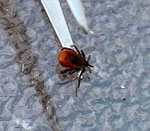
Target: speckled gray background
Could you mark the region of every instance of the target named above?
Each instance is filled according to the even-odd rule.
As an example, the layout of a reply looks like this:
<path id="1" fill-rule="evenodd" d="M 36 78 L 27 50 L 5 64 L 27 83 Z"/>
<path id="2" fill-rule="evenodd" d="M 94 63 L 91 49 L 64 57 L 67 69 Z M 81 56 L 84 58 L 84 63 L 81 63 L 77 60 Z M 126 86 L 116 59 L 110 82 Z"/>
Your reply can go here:
<path id="1" fill-rule="evenodd" d="M 59 50 L 59 42 L 47 17 L 39 0 L 0 0 L 0 131 L 85 131 L 150 131 L 150 0 L 82 0 L 84 5 L 89 26 L 95 33 L 95 35 L 86 35 L 77 24 L 69 10 L 65 0 L 60 0 L 67 23 L 74 42 L 78 47 L 84 50 L 87 55 L 92 54 L 91 62 L 94 66 L 93 72 L 85 75 L 78 93 L 78 98 L 75 97 L 75 90 L 76 82 L 61 86 L 57 84 L 60 81 L 57 76 L 55 70 L 57 63 L 57 54 Z M 90 75 L 90 80 L 86 77 Z"/>

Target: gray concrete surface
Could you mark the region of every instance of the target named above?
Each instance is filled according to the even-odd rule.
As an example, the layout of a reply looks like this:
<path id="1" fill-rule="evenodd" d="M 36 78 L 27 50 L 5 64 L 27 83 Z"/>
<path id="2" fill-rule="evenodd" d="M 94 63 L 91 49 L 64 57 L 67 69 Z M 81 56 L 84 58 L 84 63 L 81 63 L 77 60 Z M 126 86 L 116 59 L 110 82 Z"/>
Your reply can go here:
<path id="1" fill-rule="evenodd" d="M 87 55 L 92 54 L 91 62 L 94 66 L 92 74 L 85 74 L 79 90 L 77 99 L 75 96 L 75 91 L 76 81 L 63 86 L 58 85 L 59 80 L 56 74 L 57 54 L 60 49 L 59 42 L 47 17 L 39 0 L 0 0 L 0 131 L 57 131 L 61 130 L 68 131 L 150 131 L 150 1 L 148 0 L 98 0 L 82 0 L 84 5 L 89 26 L 95 33 L 95 35 L 86 35 L 77 24 L 69 10 L 65 0 L 61 0 L 61 4 L 74 42 L 79 48 L 84 50 Z"/>

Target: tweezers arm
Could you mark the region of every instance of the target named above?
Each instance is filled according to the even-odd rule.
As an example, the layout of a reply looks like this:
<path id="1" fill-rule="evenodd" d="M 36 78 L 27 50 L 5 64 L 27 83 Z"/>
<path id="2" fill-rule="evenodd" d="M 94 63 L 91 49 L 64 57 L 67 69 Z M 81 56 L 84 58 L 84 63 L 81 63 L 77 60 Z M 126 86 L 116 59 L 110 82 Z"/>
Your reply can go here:
<path id="1" fill-rule="evenodd" d="M 84 11 L 84 8 L 83 8 L 81 0 L 67 0 L 67 2 L 73 14 L 79 25 L 83 28 L 85 32 L 89 33 L 90 31 L 89 30 L 89 26 L 88 28 L 87 22 Z"/>
<path id="2" fill-rule="evenodd" d="M 73 46 L 73 44 L 68 28 L 63 14 L 60 4 L 59 0 L 41 0 L 41 4 L 42 2 L 44 9 L 45 7 L 45 10 L 51 22 L 56 33 L 59 40 L 63 47 L 70 47 L 72 44 Z"/>

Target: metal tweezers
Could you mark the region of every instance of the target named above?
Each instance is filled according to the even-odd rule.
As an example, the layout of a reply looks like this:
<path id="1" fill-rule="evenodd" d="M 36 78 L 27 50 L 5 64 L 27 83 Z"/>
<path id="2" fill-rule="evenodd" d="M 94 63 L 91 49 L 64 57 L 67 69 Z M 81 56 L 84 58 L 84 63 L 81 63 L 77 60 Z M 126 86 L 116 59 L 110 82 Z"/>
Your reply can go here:
<path id="1" fill-rule="evenodd" d="M 41 0 L 41 4 L 42 3 L 45 10 L 50 20 L 55 31 L 60 42 L 63 48 L 64 47 L 69 47 L 74 44 L 73 43 L 73 42 L 70 34 L 64 17 L 60 4 L 59 0 Z M 80 26 L 88 33 L 93 32 L 89 31 L 89 29 L 87 23 L 87 22 L 84 11 L 81 0 L 66 0 L 72 12 L 74 17 Z"/>

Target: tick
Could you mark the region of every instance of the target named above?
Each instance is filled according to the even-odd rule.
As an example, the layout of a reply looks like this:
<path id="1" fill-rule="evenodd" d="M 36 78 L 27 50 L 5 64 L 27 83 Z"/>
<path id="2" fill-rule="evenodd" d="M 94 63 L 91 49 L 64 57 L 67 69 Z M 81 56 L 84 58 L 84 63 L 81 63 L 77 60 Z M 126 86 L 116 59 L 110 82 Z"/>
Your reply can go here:
<path id="1" fill-rule="evenodd" d="M 70 75 L 74 74 L 75 73 L 79 74 L 78 78 L 77 76 L 78 82 L 76 89 L 76 98 L 77 96 L 77 91 L 80 86 L 81 78 L 84 72 L 87 70 L 91 73 L 91 67 L 93 67 L 93 66 L 89 64 L 90 59 L 90 57 L 91 59 L 90 54 L 86 60 L 86 58 L 84 53 L 83 50 L 78 51 L 80 50 L 74 45 L 70 47 L 74 47 L 74 49 L 68 48 L 62 48 L 58 55 L 58 62 L 62 67 L 66 67 L 61 71 L 60 70 L 60 74 L 66 74 L 66 73 Z M 65 84 L 72 81 L 67 80 L 69 81 L 67 81 L 61 84 Z"/>

